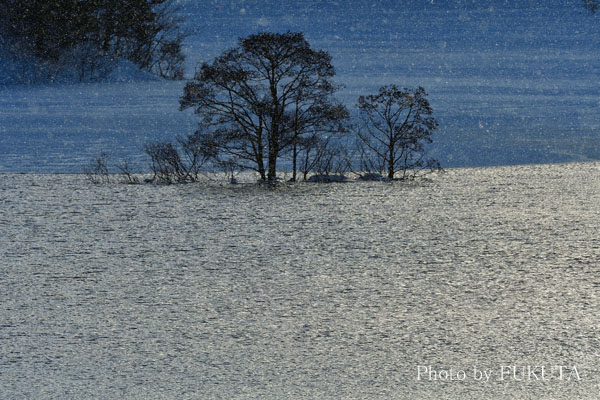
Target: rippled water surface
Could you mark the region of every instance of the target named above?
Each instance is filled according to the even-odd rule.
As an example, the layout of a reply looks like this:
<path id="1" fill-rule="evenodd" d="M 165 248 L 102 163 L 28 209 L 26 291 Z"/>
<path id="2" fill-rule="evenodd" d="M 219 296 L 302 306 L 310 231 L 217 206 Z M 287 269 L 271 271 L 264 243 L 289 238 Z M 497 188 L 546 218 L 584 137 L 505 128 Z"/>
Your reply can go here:
<path id="1" fill-rule="evenodd" d="M 89 185 L 81 175 L 0 175 L 0 398 L 73 399 L 95 398 L 234 399 L 443 399 L 598 399 L 600 390 L 600 164 L 580 164 L 452 170 L 419 184 L 388 183 L 304 184 L 267 189 L 250 185 L 197 185 L 171 186 Z M 549 367 L 565 365 L 563 380 L 556 371 L 544 382 L 540 376 L 501 374 L 503 367 Z M 422 371 L 430 366 L 435 371 L 465 372 L 464 380 L 435 380 Z M 490 371 L 490 380 L 475 380 L 474 369 Z"/>

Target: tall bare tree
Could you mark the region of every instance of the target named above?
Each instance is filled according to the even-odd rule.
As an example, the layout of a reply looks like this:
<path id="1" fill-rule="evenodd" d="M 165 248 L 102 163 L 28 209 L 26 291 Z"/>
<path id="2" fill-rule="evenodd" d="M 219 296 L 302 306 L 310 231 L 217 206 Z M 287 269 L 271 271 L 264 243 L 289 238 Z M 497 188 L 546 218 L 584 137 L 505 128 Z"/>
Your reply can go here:
<path id="1" fill-rule="evenodd" d="M 381 87 L 377 94 L 359 97 L 358 104 L 361 125 L 358 134 L 362 162 L 363 166 L 374 166 L 382 172 L 386 169 L 388 178 L 393 180 L 397 171 L 402 171 L 402 178 L 407 178 L 416 171 L 423 168 L 439 168 L 439 164 L 434 160 L 425 158 L 425 144 L 432 142 L 432 135 L 438 124 L 433 115 L 433 110 L 427 99 L 427 94 L 422 86 L 415 89 L 401 89 L 394 85 Z"/>
<path id="2" fill-rule="evenodd" d="M 312 49 L 301 33 L 288 32 L 283 34 L 275 33 L 259 33 L 239 40 L 238 46 L 225 52 L 211 63 L 203 64 L 193 80 L 186 85 L 180 103 L 181 109 L 192 108 L 200 115 L 202 128 L 207 129 L 211 139 L 204 141 L 212 143 L 219 149 L 221 156 L 233 160 L 239 167 L 257 171 L 262 180 L 272 181 L 276 179 L 278 159 L 303 135 L 311 133 L 328 133 L 342 128 L 338 124 L 349 115 L 345 108 L 332 97 L 338 88 L 331 82 L 335 72 L 329 53 Z"/>

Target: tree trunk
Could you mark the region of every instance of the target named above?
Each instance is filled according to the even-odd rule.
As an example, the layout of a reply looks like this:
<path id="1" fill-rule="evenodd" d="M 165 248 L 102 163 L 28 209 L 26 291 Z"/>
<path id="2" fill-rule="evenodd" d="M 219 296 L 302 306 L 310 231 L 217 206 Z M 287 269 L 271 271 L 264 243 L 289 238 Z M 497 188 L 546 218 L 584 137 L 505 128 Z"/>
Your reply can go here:
<path id="1" fill-rule="evenodd" d="M 394 143 L 390 143 L 389 151 L 388 170 L 388 178 L 391 180 L 395 179 L 394 178 L 394 156 L 395 158 L 394 149 Z"/>
<path id="2" fill-rule="evenodd" d="M 268 173 L 267 178 L 270 183 L 276 180 L 276 166 L 279 149 L 279 137 L 280 119 L 278 98 L 276 85 L 272 83 L 270 85 L 271 98 L 273 102 L 271 108 L 271 130 L 269 140 L 268 169 Z M 272 72 L 271 77 L 275 76 L 275 72 Z"/>
<path id="3" fill-rule="evenodd" d="M 271 142 L 269 145 L 268 168 L 267 180 L 270 182 L 276 181 L 276 166 L 278 150 L 276 140 L 272 138 Z"/>
<path id="4" fill-rule="evenodd" d="M 297 178 L 297 136 L 294 137 L 293 146 L 293 170 L 292 181 L 295 182 Z"/>
<path id="5" fill-rule="evenodd" d="M 294 131 L 293 144 L 293 172 L 292 181 L 296 183 L 297 177 L 297 141 L 299 133 L 298 132 L 298 121 L 299 107 L 298 100 L 296 100 L 295 107 Z"/>
<path id="6" fill-rule="evenodd" d="M 277 119 L 273 118 L 271 134 L 269 138 L 268 163 L 268 168 L 267 181 L 271 182 L 276 180 L 276 164 L 279 151 L 279 131 L 278 133 L 279 125 Z"/>
<path id="7" fill-rule="evenodd" d="M 264 181 L 266 180 L 266 176 L 264 164 L 263 144 L 262 125 L 262 115 L 259 115 L 259 128 L 257 133 L 256 152 L 256 159 L 257 167 L 261 180 Z"/>

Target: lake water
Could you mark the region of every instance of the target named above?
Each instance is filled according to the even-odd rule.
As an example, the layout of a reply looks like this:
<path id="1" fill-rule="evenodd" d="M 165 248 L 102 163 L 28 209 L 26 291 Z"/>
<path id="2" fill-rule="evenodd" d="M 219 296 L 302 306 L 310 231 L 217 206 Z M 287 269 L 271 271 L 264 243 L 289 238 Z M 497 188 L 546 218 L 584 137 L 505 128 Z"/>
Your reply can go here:
<path id="1" fill-rule="evenodd" d="M 187 76 L 191 78 L 200 62 L 209 62 L 237 43 L 238 38 L 261 32 L 304 32 L 313 49 L 328 51 L 337 72 L 335 82 L 343 86 L 336 96 L 356 117 L 356 103 L 359 96 L 377 92 L 381 86 L 391 84 L 410 88 L 424 86 L 439 125 L 429 153 L 445 167 L 461 167 L 592 161 L 600 160 L 600 90 L 598 44 L 600 21 L 583 7 L 583 0 L 486 0 L 402 0 L 359 1 L 281 0 L 268 2 L 257 0 L 177 0 L 185 17 L 184 29 L 191 34 L 184 42 Z M 106 82 L 41 85 L 1 85 L 11 81 L 10 61 L 0 59 L 0 173 L 77 173 L 102 151 L 110 153 L 112 164 L 125 159 L 139 171 L 148 170 L 148 160 L 142 148 L 145 144 L 191 134 L 197 129 L 199 120 L 192 110 L 178 111 L 185 82 L 139 81 L 139 75 L 125 69 Z"/>
<path id="2" fill-rule="evenodd" d="M 179 186 L 127 185 L 90 185 L 79 175 L 0 175 L 0 397 L 8 399 L 147 399 L 534 399 L 597 399 L 600 395 L 600 163 L 456 169 L 418 184 L 394 183 L 299 184 L 268 189 L 251 185 L 192 184 Z"/>

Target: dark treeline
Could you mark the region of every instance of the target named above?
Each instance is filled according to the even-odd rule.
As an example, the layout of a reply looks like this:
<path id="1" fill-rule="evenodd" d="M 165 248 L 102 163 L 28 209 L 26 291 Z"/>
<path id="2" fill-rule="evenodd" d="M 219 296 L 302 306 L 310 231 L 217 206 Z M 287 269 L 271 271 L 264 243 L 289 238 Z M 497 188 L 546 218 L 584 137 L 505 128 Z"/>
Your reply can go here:
<path id="1" fill-rule="evenodd" d="M 184 36 L 179 27 L 181 21 L 176 14 L 176 9 L 170 0 L 0 0 L 0 35 L 3 52 L 23 63 L 23 70 L 27 71 L 28 63 L 36 62 L 44 67 L 45 79 L 54 79 L 67 69 L 74 70 L 80 80 L 100 78 L 110 72 L 118 59 L 126 59 L 134 63 L 141 69 L 171 79 L 183 78 L 183 56 L 181 47 Z M 36 80 L 24 72 L 21 81 Z"/>

